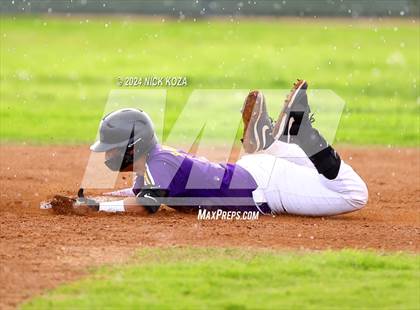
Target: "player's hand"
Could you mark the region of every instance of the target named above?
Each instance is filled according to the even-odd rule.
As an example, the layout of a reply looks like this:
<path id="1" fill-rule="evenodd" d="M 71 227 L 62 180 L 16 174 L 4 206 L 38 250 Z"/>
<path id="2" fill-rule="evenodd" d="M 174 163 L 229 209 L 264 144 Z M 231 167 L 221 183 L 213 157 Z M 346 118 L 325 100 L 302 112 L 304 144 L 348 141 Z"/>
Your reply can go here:
<path id="1" fill-rule="evenodd" d="M 78 197 L 73 204 L 73 210 L 74 214 L 81 215 L 86 215 L 90 213 L 98 212 L 99 210 L 99 203 L 92 199 L 87 198 L 84 196 L 84 192 L 83 188 L 80 188 L 78 192 Z"/>

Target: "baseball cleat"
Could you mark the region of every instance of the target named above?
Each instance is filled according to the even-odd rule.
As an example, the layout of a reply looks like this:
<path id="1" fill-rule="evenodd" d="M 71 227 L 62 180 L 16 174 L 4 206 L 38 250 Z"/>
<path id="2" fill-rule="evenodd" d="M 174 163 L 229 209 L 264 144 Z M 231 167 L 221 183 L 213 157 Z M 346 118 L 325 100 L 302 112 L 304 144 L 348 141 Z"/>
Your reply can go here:
<path id="1" fill-rule="evenodd" d="M 291 91 L 285 99 L 283 108 L 275 125 L 273 131 L 273 135 L 274 139 L 289 143 L 291 136 L 295 136 L 298 134 L 299 128 L 304 118 L 309 118 L 310 109 L 309 106 L 306 91 L 308 86 L 306 81 L 298 79 L 296 83 L 295 82 Z"/>
<path id="2" fill-rule="evenodd" d="M 289 143 L 297 144 L 305 153 L 314 165 L 318 172 L 323 175 L 328 179 L 333 179 L 337 177 L 341 163 L 340 157 L 337 153 L 328 143 L 324 138 L 312 125 L 314 120 L 308 103 L 307 93 L 306 93 L 308 86 L 305 80 L 297 80 L 285 101 L 284 106 L 274 127 L 273 132 L 274 139 Z"/>
<path id="3" fill-rule="evenodd" d="M 244 130 L 243 137 L 241 140 L 243 144 L 245 152 L 252 153 L 268 148 L 274 141 L 272 134 L 273 125 L 271 120 L 268 116 L 264 97 L 261 91 L 251 91 L 246 98 L 241 111 L 244 125 Z"/>

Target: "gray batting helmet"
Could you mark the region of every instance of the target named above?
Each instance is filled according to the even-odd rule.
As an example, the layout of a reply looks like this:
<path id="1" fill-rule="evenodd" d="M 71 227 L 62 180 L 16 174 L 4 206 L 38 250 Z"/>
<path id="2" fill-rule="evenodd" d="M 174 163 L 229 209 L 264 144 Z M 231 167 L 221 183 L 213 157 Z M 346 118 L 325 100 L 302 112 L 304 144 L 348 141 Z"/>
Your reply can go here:
<path id="1" fill-rule="evenodd" d="M 99 134 L 100 138 L 89 148 L 95 152 L 105 152 L 114 149 L 118 149 L 119 153 L 114 157 L 105 161 L 105 164 L 113 171 L 123 170 L 134 162 L 134 156 L 142 155 L 150 151 L 157 143 L 157 139 L 154 131 L 154 127 L 151 118 L 144 112 L 138 109 L 124 108 L 113 112 L 105 116 L 101 121 Z"/>

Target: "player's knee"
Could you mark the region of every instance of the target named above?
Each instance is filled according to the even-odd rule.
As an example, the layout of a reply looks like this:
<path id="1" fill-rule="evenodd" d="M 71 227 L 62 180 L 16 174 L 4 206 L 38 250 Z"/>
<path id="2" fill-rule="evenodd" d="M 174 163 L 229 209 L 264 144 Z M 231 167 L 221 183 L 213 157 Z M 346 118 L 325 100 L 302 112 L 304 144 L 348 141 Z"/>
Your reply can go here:
<path id="1" fill-rule="evenodd" d="M 368 201 L 368 189 L 366 184 L 360 177 L 359 179 L 354 185 L 352 192 L 348 201 L 354 208 L 359 209 L 363 208 L 366 205 Z"/>

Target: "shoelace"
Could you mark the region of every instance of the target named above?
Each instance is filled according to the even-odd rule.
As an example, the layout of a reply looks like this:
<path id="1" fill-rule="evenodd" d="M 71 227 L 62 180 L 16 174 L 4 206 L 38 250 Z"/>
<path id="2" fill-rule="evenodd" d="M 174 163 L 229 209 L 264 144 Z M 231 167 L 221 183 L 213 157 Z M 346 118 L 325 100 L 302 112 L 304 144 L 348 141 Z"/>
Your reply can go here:
<path id="1" fill-rule="evenodd" d="M 314 118 L 315 113 L 312 113 L 309 118 L 309 120 L 311 124 L 315 122 L 315 116 Z"/>

